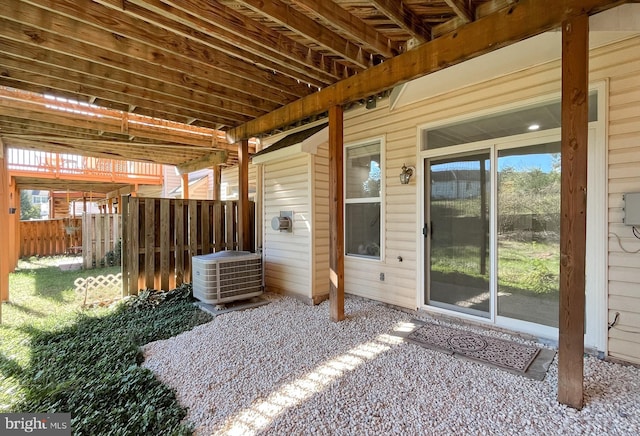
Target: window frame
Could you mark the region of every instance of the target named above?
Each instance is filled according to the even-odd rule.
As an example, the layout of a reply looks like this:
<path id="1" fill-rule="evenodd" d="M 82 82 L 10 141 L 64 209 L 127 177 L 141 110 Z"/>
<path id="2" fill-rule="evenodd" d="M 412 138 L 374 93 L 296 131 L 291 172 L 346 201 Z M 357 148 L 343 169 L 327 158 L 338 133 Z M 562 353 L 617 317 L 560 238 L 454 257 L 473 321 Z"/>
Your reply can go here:
<path id="1" fill-rule="evenodd" d="M 385 180 L 385 158 L 384 154 L 385 146 L 385 136 L 377 136 L 350 143 L 344 145 L 343 190 L 343 215 L 344 219 L 343 240 L 344 254 L 345 258 L 354 259 L 370 262 L 382 262 L 384 258 L 384 216 Z M 347 184 L 348 162 L 347 152 L 351 148 L 362 146 L 377 144 L 379 148 L 379 152 L 380 160 L 379 164 L 380 172 L 380 192 L 379 197 L 365 197 L 347 198 Z M 348 228 L 347 223 L 347 204 L 365 204 L 367 203 L 378 203 L 380 213 L 379 224 L 379 234 L 380 242 L 378 255 L 374 256 L 348 252 L 347 237 Z"/>

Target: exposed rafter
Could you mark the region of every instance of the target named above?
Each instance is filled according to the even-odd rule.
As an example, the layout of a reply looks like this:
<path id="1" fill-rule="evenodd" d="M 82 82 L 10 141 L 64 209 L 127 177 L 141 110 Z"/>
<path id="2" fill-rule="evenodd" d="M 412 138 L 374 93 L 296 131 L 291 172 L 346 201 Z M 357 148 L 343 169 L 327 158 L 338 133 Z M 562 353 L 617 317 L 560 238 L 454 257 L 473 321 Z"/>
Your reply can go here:
<path id="1" fill-rule="evenodd" d="M 462 21 L 466 23 L 470 22 L 474 20 L 474 12 L 470 2 L 466 2 L 463 0 L 444 0 L 446 4 L 450 6 L 455 13 Z"/>
<path id="2" fill-rule="evenodd" d="M 240 4 L 248 8 L 257 13 L 262 14 L 277 23 L 293 31 L 298 33 L 320 45 L 320 46 L 334 54 L 340 56 L 358 68 L 364 69 L 370 66 L 369 61 L 369 54 L 352 42 L 324 27 L 306 15 L 298 11 L 292 7 L 278 0 L 274 0 L 267 2 L 259 0 L 223 0 L 222 3 L 227 3 L 231 2 Z"/>
<path id="3" fill-rule="evenodd" d="M 401 1 L 389 0 L 372 0 L 373 4 L 393 21 L 397 25 L 402 28 L 414 38 L 421 43 L 431 39 L 431 27 L 426 23 Z"/>
<path id="4" fill-rule="evenodd" d="M 302 8 L 307 14 L 332 26 L 337 28 L 343 33 L 348 35 L 350 39 L 355 40 L 366 49 L 371 52 L 387 58 L 391 58 L 400 51 L 400 47 L 398 43 L 384 36 L 373 27 L 367 24 L 362 20 L 349 13 L 344 9 L 335 3 L 324 0 L 295 0 L 295 4 Z"/>

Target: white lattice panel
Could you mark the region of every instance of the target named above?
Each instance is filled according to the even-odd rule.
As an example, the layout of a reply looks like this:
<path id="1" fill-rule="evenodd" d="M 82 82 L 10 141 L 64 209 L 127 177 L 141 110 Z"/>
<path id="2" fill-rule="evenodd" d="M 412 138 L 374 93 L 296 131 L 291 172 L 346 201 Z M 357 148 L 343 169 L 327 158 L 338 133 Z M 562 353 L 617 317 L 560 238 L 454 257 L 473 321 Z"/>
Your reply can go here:
<path id="1" fill-rule="evenodd" d="M 95 292 L 112 289 L 115 287 L 122 287 L 122 273 L 113 274 L 94 276 L 83 278 L 79 278 L 74 281 L 75 289 L 78 292 Z"/>

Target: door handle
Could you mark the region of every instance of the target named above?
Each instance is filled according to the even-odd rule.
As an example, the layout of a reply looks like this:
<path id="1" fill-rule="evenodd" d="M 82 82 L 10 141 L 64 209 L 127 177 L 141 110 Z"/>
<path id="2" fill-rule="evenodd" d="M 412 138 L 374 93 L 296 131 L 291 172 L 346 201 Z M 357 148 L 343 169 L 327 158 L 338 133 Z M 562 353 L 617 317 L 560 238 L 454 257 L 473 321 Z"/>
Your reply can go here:
<path id="1" fill-rule="evenodd" d="M 433 222 L 430 222 L 430 224 L 425 223 L 423 229 L 422 228 L 422 233 L 425 238 L 429 237 L 433 237 Z"/>

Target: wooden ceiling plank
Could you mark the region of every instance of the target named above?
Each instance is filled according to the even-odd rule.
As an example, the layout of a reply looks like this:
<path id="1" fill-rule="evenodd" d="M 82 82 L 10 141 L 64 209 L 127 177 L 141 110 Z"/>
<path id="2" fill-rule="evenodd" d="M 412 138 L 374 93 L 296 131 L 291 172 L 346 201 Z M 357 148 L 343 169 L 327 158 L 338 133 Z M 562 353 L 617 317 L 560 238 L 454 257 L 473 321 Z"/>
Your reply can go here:
<path id="1" fill-rule="evenodd" d="M 402 1 L 392 0 L 371 0 L 371 3 L 382 12 L 398 26 L 400 27 L 421 43 L 423 43 L 431 39 L 431 27 L 424 22 L 420 17 L 413 13 L 411 9 L 405 6 Z"/>
<path id="2" fill-rule="evenodd" d="M 463 0 L 444 0 L 447 5 L 452 8 L 455 13 L 464 23 L 468 23 L 474 20 L 475 11 L 472 8 L 471 3 L 468 3 Z"/>
<path id="3" fill-rule="evenodd" d="M 423 44 L 415 49 L 402 54 L 357 75 L 343 80 L 319 92 L 296 101 L 272 112 L 228 131 L 227 136 L 229 142 L 234 143 L 245 138 L 250 138 L 305 118 L 325 112 L 330 107 L 356 101 L 389 89 L 397 85 L 445 68 L 558 27 L 564 20 L 582 13 L 593 14 L 627 2 L 623 0 L 521 0 L 521 1 L 497 12 L 463 26 L 455 32 Z"/>
<path id="4" fill-rule="evenodd" d="M 325 56 L 310 50 L 305 46 L 267 27 L 247 18 L 241 14 L 219 3 L 206 0 L 192 0 L 188 2 L 171 0 L 130 0 L 168 15 L 190 26 L 194 25 L 205 32 L 211 31 L 221 37 L 250 51 L 254 51 L 277 62 L 287 64 L 292 68 L 300 68 L 317 79 L 328 83 L 332 83 L 341 78 L 342 74 L 335 74 L 335 62 Z M 240 27 L 243 32 L 237 32 Z"/>
<path id="5" fill-rule="evenodd" d="M 124 42 L 121 50 L 114 51 L 105 49 L 101 45 L 107 41 L 94 41 L 97 45 L 93 45 L 44 30 L 28 24 L 20 23 L 0 18 L 0 27 L 5 38 L 77 57 L 112 68 L 127 71 L 134 71 L 138 74 L 149 78 L 182 86 L 201 92 L 214 95 L 230 101 L 241 101 L 245 104 L 256 106 L 267 112 L 289 100 L 274 90 L 269 90 L 271 99 L 266 99 L 261 96 L 245 91 L 238 91 L 218 82 L 212 82 L 200 79 L 179 70 L 159 67 L 166 59 L 158 59 L 156 63 L 141 60 L 122 53 L 144 48 L 139 44 L 130 45 Z M 118 41 L 109 33 L 112 45 L 118 45 Z M 244 82 L 238 78 L 234 87 L 241 87 Z M 153 53 L 147 53 L 149 57 L 153 58 Z M 174 58 L 171 62 L 176 63 Z"/>
<path id="6" fill-rule="evenodd" d="M 183 106 L 177 106 L 166 100 L 144 98 L 145 90 L 135 87 L 120 85 L 105 79 L 98 78 L 67 70 L 51 65 L 43 65 L 38 62 L 19 59 L 0 53 L 0 84 L 17 88 L 22 88 L 19 83 L 27 83 L 76 95 L 76 99 L 82 100 L 78 97 L 86 96 L 88 102 L 96 103 L 96 99 L 105 100 L 122 104 L 134 103 L 142 108 L 146 108 L 157 113 L 151 116 L 185 122 L 189 119 L 200 119 L 214 123 L 228 124 L 235 124 L 239 121 L 248 121 L 251 117 L 232 114 L 222 117 L 219 112 L 213 113 L 192 110 L 185 102 Z M 17 81 L 17 83 L 9 84 L 3 83 L 3 79 Z"/>
<path id="7" fill-rule="evenodd" d="M 390 40 L 374 28 L 335 3 L 324 0 L 294 0 L 295 3 L 305 10 L 307 14 L 327 22 L 336 27 L 349 36 L 349 38 L 357 41 L 367 50 L 388 59 L 399 53 L 401 49 L 398 43 Z"/>
<path id="8" fill-rule="evenodd" d="M 220 113 L 222 118 L 226 117 L 235 118 L 236 114 L 244 116 L 254 117 L 268 112 L 268 109 L 261 109 L 251 104 L 239 103 L 235 101 L 219 98 L 213 95 L 184 86 L 177 86 L 168 82 L 158 80 L 116 69 L 112 69 L 104 65 L 62 53 L 56 52 L 37 46 L 7 39 L 0 36 L 0 41 L 4 52 L 16 58 L 21 58 L 26 64 L 35 63 L 34 68 L 60 68 L 66 76 L 71 75 L 83 83 L 90 83 L 124 93 L 133 93 L 144 98 L 157 99 L 158 101 L 173 103 L 178 106 L 191 108 L 198 111 L 208 113 Z"/>
<path id="9" fill-rule="evenodd" d="M 295 58 L 287 57 L 270 46 L 257 44 L 242 37 L 236 24 L 231 31 L 214 26 L 198 16 L 191 15 L 182 10 L 168 5 L 159 0 L 129 0 L 123 10 L 121 0 L 95 0 L 101 4 L 137 17 L 184 37 L 206 45 L 216 50 L 220 50 L 231 56 L 241 58 L 251 64 L 269 72 L 275 71 L 297 81 L 319 87 L 335 82 L 340 77 L 334 77 L 325 69 L 316 68 L 313 62 L 303 58 Z M 191 2 L 187 2 L 184 7 L 191 7 Z"/>
<path id="10" fill-rule="evenodd" d="M 200 79 L 222 84 L 241 93 L 245 91 L 245 87 L 240 85 L 244 81 L 254 82 L 254 94 L 282 103 L 280 95 L 290 94 L 289 100 L 309 94 L 309 89 L 305 86 L 300 86 L 294 79 L 281 75 L 275 75 L 264 69 L 258 69 L 244 61 L 217 50 L 125 13 L 119 14 L 117 20 L 113 20 L 113 10 L 90 0 L 26 0 L 32 4 L 27 4 L 20 0 L 4 0 L 14 12 L 5 15 L 19 19 L 23 19 L 25 23 L 80 41 L 96 41 L 101 48 L 125 54 L 140 60 L 190 74 Z M 78 25 L 78 22 L 89 25 Z"/>
<path id="11" fill-rule="evenodd" d="M 346 61 L 361 69 L 366 69 L 368 66 L 369 53 L 365 51 L 357 45 L 318 23 L 304 14 L 284 3 L 278 0 L 273 0 L 266 2 L 259 0 L 234 0 L 234 3 L 238 3 L 250 9 L 267 17 L 277 23 L 312 40 L 322 47 L 336 55 L 341 57 Z"/>

